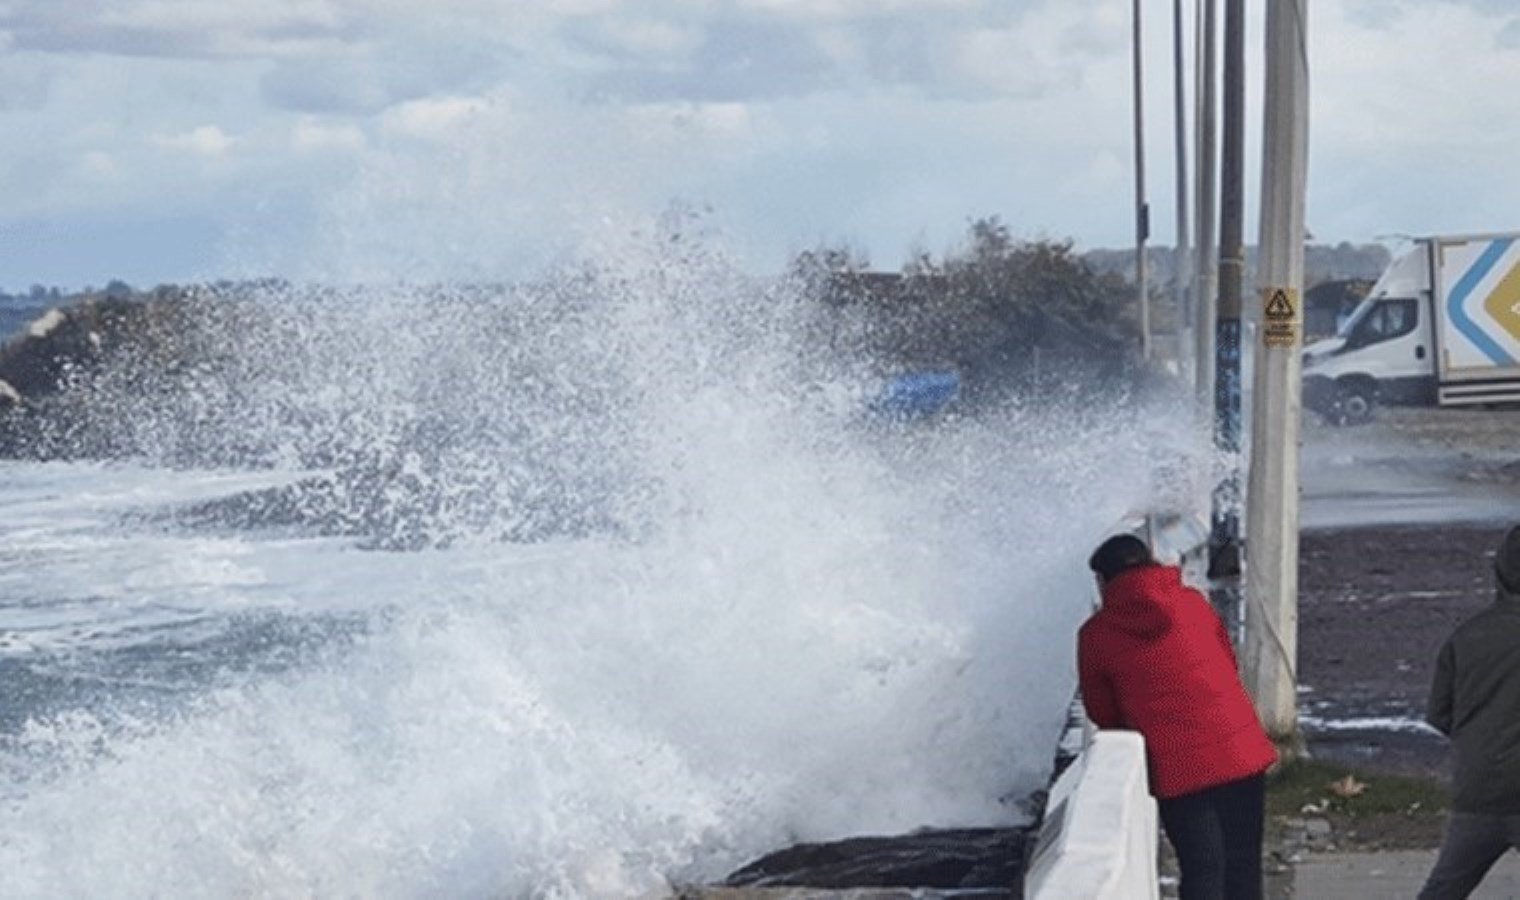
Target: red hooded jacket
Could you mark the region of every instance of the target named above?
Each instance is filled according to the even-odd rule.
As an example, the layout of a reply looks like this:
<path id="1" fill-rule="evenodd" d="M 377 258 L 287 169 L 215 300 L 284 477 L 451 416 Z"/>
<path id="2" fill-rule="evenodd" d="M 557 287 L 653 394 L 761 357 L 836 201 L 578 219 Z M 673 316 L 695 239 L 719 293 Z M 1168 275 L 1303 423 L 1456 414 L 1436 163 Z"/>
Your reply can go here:
<path id="1" fill-rule="evenodd" d="M 1220 618 L 1200 593 L 1184 585 L 1178 568 L 1152 564 L 1123 571 L 1102 587 L 1102 607 L 1080 629 L 1078 644 L 1079 687 L 1089 717 L 1097 727 L 1138 730 L 1146 743 L 1152 793 L 1163 800 L 1261 773 L 1275 761 L 1276 753 L 1239 678 L 1234 653 Z"/>

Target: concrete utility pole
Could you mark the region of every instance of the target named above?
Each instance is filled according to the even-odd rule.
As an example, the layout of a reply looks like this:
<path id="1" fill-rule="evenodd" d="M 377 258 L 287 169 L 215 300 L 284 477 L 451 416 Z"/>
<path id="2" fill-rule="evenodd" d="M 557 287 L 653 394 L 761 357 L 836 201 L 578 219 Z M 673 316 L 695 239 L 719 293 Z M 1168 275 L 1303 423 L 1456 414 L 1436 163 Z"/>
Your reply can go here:
<path id="1" fill-rule="evenodd" d="M 1260 341 L 1255 348 L 1252 443 L 1247 512 L 1249 547 L 1246 581 L 1247 617 L 1243 660 L 1246 681 L 1266 730 L 1280 743 L 1297 744 L 1296 693 L 1299 506 L 1300 359 L 1308 125 L 1307 98 L 1306 0 L 1278 0 L 1267 7 L 1260 274 L 1263 302 Z"/>
<path id="2" fill-rule="evenodd" d="M 1238 633 L 1240 622 L 1238 577 L 1240 573 L 1240 458 L 1242 425 L 1241 416 L 1241 301 L 1244 264 L 1243 238 L 1244 60 L 1244 0 L 1226 0 L 1223 85 L 1223 124 L 1221 166 L 1221 206 L 1218 313 L 1215 336 L 1215 448 L 1228 470 L 1213 495 L 1209 565 L 1214 600 L 1233 636 Z"/>
<path id="3" fill-rule="evenodd" d="M 1212 412 L 1214 400 L 1214 369 L 1215 353 L 1217 262 L 1215 254 L 1215 228 L 1217 176 L 1217 30 L 1216 0 L 1195 0 L 1196 54 L 1195 124 L 1196 136 L 1196 211 L 1194 337 L 1195 383 L 1198 409 Z"/>
<path id="4" fill-rule="evenodd" d="M 1179 365 L 1188 359 L 1193 317 L 1190 307 L 1189 274 L 1188 162 L 1185 77 L 1184 72 L 1184 26 L 1183 0 L 1174 0 L 1173 18 L 1174 110 L 1174 128 L 1176 167 L 1176 229 L 1173 276 L 1178 342 L 1177 354 Z"/>
<path id="5" fill-rule="evenodd" d="M 1145 188 L 1143 109 L 1142 25 L 1141 12 L 1141 0 L 1133 0 L 1133 101 L 1134 123 L 1134 155 L 1136 206 L 1136 273 L 1140 319 L 1142 359 L 1149 361 L 1152 355 L 1149 295 L 1147 280 L 1146 242 L 1149 234 L 1149 219 Z"/>

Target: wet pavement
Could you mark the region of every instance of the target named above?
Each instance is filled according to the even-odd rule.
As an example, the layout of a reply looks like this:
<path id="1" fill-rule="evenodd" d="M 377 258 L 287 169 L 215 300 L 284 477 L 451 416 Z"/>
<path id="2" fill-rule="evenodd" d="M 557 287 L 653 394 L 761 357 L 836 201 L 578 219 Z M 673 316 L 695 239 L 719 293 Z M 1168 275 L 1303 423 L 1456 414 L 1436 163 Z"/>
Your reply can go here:
<path id="1" fill-rule="evenodd" d="M 1443 523 L 1490 523 L 1520 520 L 1520 410 L 1422 409 L 1382 409 L 1377 420 L 1366 426 L 1338 428 L 1307 422 L 1304 428 L 1301 455 L 1301 527 L 1306 530 L 1387 525 L 1431 525 Z"/>
<path id="2" fill-rule="evenodd" d="M 1436 857 L 1435 850 L 1407 850 L 1364 853 L 1332 853 L 1311 855 L 1295 864 L 1292 869 L 1268 878 L 1265 896 L 1271 900 L 1290 898 L 1312 898 L 1316 900 L 1384 900 L 1415 897 Z M 1495 866 L 1471 897 L 1475 900 L 1499 900 L 1503 898 L 1520 898 L 1520 854 L 1510 853 Z"/>

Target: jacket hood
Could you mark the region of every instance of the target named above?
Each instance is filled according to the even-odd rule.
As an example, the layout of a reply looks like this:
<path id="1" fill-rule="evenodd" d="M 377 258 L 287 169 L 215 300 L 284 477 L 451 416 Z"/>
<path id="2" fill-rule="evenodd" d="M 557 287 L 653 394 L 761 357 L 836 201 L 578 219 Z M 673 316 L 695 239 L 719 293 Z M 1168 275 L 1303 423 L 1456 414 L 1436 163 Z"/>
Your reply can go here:
<path id="1" fill-rule="evenodd" d="M 1124 571 L 1105 584 L 1102 589 L 1102 609 L 1105 617 L 1115 628 L 1140 638 L 1156 637 L 1169 629 L 1175 620 L 1177 601 L 1182 588 L 1180 568 L 1151 563 Z"/>

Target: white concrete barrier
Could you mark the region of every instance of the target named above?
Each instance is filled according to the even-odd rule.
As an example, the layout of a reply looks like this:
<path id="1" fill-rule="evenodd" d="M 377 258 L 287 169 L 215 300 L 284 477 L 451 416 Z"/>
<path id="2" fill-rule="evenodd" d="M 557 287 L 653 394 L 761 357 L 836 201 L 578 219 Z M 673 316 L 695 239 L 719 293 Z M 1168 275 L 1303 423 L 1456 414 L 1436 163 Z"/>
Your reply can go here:
<path id="1" fill-rule="evenodd" d="M 1111 900 L 1159 897 L 1157 868 L 1158 832 L 1156 805 L 1149 793 L 1144 745 L 1139 733 L 1124 731 L 1095 731 L 1085 751 L 1070 765 L 1052 787 L 1041 829 L 1025 877 L 1024 897 L 1030 900 Z"/>

